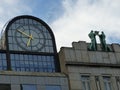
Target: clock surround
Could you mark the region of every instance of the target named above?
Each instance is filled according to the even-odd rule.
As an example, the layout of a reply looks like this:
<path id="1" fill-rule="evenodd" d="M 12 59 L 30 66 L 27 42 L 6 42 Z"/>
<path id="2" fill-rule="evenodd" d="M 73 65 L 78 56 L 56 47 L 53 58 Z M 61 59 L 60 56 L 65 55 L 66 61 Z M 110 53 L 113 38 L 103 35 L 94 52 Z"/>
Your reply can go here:
<path id="1" fill-rule="evenodd" d="M 14 51 L 23 51 L 36 52 L 51 53 L 56 52 L 55 38 L 54 37 L 52 30 L 50 28 L 45 22 L 38 18 L 32 16 L 24 15 L 23 16 L 19 16 L 12 19 L 8 24 L 6 28 L 6 38 L 7 36 L 6 42 L 8 46 L 7 45 L 7 49 Z M 20 29 L 21 27 L 21 31 L 29 35 L 29 37 L 26 36 L 19 32 L 18 29 Z M 30 38 L 30 36 L 31 34 L 33 38 Z M 21 42 L 20 40 L 21 38 Z"/>

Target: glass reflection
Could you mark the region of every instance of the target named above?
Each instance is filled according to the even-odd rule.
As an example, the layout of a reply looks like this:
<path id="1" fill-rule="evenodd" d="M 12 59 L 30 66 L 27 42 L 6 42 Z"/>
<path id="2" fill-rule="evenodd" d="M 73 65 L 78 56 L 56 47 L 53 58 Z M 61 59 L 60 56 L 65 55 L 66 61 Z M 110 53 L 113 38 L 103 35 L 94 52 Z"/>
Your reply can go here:
<path id="1" fill-rule="evenodd" d="M 55 69 L 54 60 L 53 56 L 49 56 L 35 55 L 20 54 L 13 54 L 9 55 L 11 56 L 11 64 L 12 70 L 18 71 L 18 67 L 20 71 L 32 71 L 37 72 L 35 71 L 39 72 L 43 71 L 44 72 L 55 72 Z"/>
<path id="2" fill-rule="evenodd" d="M 36 85 L 22 85 L 22 89 L 20 90 L 37 90 L 37 89 Z"/>
<path id="3" fill-rule="evenodd" d="M 46 90 L 61 90 L 61 86 L 46 86 Z"/>
<path id="4" fill-rule="evenodd" d="M 0 70 L 7 70 L 7 65 L 6 54 L 4 53 L 0 53 Z"/>

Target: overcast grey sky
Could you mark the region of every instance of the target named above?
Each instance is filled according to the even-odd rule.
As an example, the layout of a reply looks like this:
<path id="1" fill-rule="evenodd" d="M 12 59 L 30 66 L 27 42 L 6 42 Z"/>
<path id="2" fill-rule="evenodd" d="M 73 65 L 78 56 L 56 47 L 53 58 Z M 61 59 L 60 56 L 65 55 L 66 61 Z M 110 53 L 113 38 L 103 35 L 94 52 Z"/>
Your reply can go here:
<path id="1" fill-rule="evenodd" d="M 107 43 L 120 43 L 120 0 L 1 0 L 0 7 L 0 29 L 2 30 L 3 27 L 6 22 L 12 18 L 16 16 L 23 15 L 32 15 L 37 17 L 41 19 L 47 23 L 51 28 L 55 36 L 58 50 L 59 52 L 60 47 L 64 47 L 63 46 L 67 47 L 71 47 L 71 43 L 74 41 L 83 41 L 90 42 L 90 40 L 88 36 L 88 34 L 91 30 L 104 31 L 106 35 L 106 39 Z"/>

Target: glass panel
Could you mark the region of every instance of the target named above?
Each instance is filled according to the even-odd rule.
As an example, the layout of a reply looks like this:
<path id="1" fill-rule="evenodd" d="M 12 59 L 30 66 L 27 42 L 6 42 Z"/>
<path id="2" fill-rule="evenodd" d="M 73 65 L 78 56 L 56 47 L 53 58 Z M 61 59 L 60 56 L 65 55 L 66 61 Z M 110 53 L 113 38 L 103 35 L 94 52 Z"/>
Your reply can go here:
<path id="1" fill-rule="evenodd" d="M 61 86 L 48 86 L 50 85 L 46 86 L 46 90 L 61 90 Z"/>
<path id="2" fill-rule="evenodd" d="M 2 55 L 1 58 L 5 60 L 6 60 L 6 54 L 0 54 Z"/>
<path id="3" fill-rule="evenodd" d="M 12 35 L 12 30 L 9 30 L 8 32 L 8 36 L 12 36 L 13 34 Z"/>
<path id="4" fill-rule="evenodd" d="M 49 47 L 51 53 L 55 52 L 53 51 L 53 47 Z"/>
<path id="5" fill-rule="evenodd" d="M 24 19 L 24 23 L 27 24 L 28 24 L 28 19 Z"/>
<path id="6" fill-rule="evenodd" d="M 22 85 L 22 89 L 20 90 L 37 90 L 37 89 L 36 85 Z"/>
<path id="7" fill-rule="evenodd" d="M 6 54 L 4 53 L 0 53 L 0 70 L 7 70 L 7 65 Z"/>
<path id="8" fill-rule="evenodd" d="M 11 90 L 11 88 L 10 84 L 0 84 L 0 90 Z"/>
<path id="9" fill-rule="evenodd" d="M 17 23 L 22 23 L 23 24 L 24 23 L 24 19 L 17 20 L 20 21 Z"/>
<path id="10" fill-rule="evenodd" d="M 11 59 L 11 64 L 12 70 L 18 71 L 16 67 L 17 67 L 21 68 L 18 70 L 25 71 L 33 71 L 33 69 L 35 73 L 37 70 L 37 72 L 41 71 L 48 72 L 55 72 L 55 69 L 54 60 L 53 56 L 47 56 L 35 55 L 31 55 L 27 54 L 29 55 L 25 54 L 12 54 L 10 55 Z"/>
<path id="11" fill-rule="evenodd" d="M 13 38 L 12 37 L 8 37 L 9 43 L 12 43 L 13 39 L 12 41 Z"/>
<path id="12" fill-rule="evenodd" d="M 81 78 L 82 84 L 83 86 L 83 90 L 91 90 L 90 87 L 90 77 L 85 75 L 82 75 Z"/>
<path id="13" fill-rule="evenodd" d="M 38 24 L 38 22 L 34 20 L 33 19 L 33 24 Z"/>
<path id="14" fill-rule="evenodd" d="M 15 24 L 12 24 L 11 29 L 14 29 L 12 30 L 16 29 L 16 28 Z"/>
<path id="15" fill-rule="evenodd" d="M 32 19 L 29 19 L 29 24 L 32 24 L 33 23 Z"/>
<path id="16" fill-rule="evenodd" d="M 107 76 L 104 76 L 103 78 L 104 82 L 104 86 L 105 90 L 112 90 L 111 87 L 111 78 Z"/>

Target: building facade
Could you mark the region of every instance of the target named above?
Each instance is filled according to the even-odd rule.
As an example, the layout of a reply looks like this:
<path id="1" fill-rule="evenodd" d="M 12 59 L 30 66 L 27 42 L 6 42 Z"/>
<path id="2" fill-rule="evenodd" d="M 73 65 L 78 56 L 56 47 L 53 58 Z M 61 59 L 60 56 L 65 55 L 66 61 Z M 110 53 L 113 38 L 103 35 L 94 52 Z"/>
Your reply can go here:
<path id="1" fill-rule="evenodd" d="M 66 75 L 62 73 L 61 73 L 59 60 L 58 55 L 56 48 L 56 45 L 54 35 L 52 31 L 48 25 L 43 21 L 40 19 L 36 17 L 27 15 L 22 15 L 24 16 L 19 16 L 15 17 L 6 23 L 1 33 L 0 48 L 0 90 L 69 90 L 68 84 L 68 80 Z"/>
<path id="2" fill-rule="evenodd" d="M 62 47 L 59 53 L 60 60 L 61 64 L 61 71 L 67 74 L 68 76 L 70 88 L 70 90 L 120 90 L 120 48 L 119 44 L 114 44 L 108 45 L 110 51 L 102 51 L 101 46 L 100 44 L 97 44 L 98 49 L 95 51 L 89 51 L 88 49 L 89 43 L 87 43 L 84 41 L 80 41 L 78 42 L 74 42 L 72 43 L 72 47 Z"/>
<path id="3" fill-rule="evenodd" d="M 51 29 L 45 22 L 38 18 L 33 16 L 25 15 L 21 15 L 23 16 L 19 16 L 15 17 L 6 23 L 1 33 L 0 46 L 0 90 L 120 90 L 120 48 L 119 44 L 107 44 L 107 47 L 101 48 L 105 43 L 101 45 L 96 43 L 93 45 L 97 45 L 95 48 L 93 47 L 88 48 L 90 44 L 91 43 L 87 43 L 84 41 L 74 42 L 72 43 L 72 47 L 62 47 L 59 52 L 60 53 L 57 53 L 55 40 L 54 35 Z M 91 37 L 92 33 L 88 35 Z M 96 32 L 96 35 L 98 35 L 98 32 Z"/>

